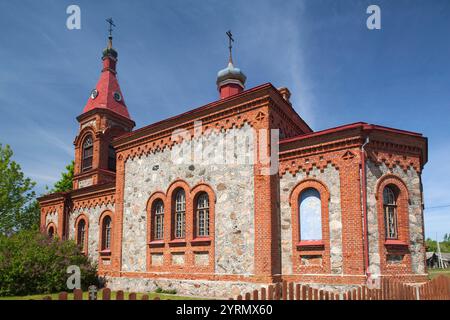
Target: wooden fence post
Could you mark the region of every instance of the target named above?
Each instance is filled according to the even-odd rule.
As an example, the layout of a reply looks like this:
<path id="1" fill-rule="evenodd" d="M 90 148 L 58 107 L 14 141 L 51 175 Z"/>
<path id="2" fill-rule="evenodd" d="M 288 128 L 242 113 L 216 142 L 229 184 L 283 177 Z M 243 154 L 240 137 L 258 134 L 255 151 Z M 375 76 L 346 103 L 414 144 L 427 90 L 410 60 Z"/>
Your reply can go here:
<path id="1" fill-rule="evenodd" d="M 267 299 L 266 292 L 266 288 L 264 287 L 262 288 L 261 289 L 261 300 L 265 300 Z"/>
<path id="2" fill-rule="evenodd" d="M 242 295 L 238 295 L 237 298 L 237 300 L 243 300 L 242 297 Z"/>
<path id="3" fill-rule="evenodd" d="M 289 291 L 289 300 L 294 300 L 294 283 L 292 282 L 290 282 L 288 287 Z"/>
<path id="4" fill-rule="evenodd" d="M 273 300 L 274 293 L 273 290 L 274 292 L 274 287 L 273 285 L 269 285 L 268 290 L 268 299 L 266 300 Z"/>
<path id="5" fill-rule="evenodd" d="M 74 289 L 73 293 L 74 297 L 74 300 L 83 300 L 83 293 L 81 289 Z"/>
<path id="6" fill-rule="evenodd" d="M 300 300 L 301 298 L 301 289 L 300 284 L 296 284 L 295 289 L 295 298 L 296 300 Z"/>
<path id="7" fill-rule="evenodd" d="M 141 298 L 141 300 L 149 300 L 149 295 L 147 294 L 143 294 Z"/>
<path id="8" fill-rule="evenodd" d="M 60 292 L 58 296 L 58 300 L 67 300 L 68 298 L 68 293 L 66 292 Z"/>
<path id="9" fill-rule="evenodd" d="M 131 300 L 136 300 L 137 296 L 136 293 L 132 293 L 134 292 L 130 293 L 128 299 Z"/>
<path id="10" fill-rule="evenodd" d="M 104 288 L 102 291 L 102 300 L 110 300 L 111 298 L 111 290 L 108 288 Z"/>
<path id="11" fill-rule="evenodd" d="M 251 300 L 251 295 L 248 291 L 246 294 L 245 292 L 245 300 Z"/>
<path id="12" fill-rule="evenodd" d="M 118 290 L 120 291 L 117 291 L 116 296 L 116 300 L 124 300 L 124 292 L 122 290 Z"/>
<path id="13" fill-rule="evenodd" d="M 280 294 L 281 288 L 280 283 L 276 283 L 275 286 L 275 300 L 281 300 Z"/>
<path id="14" fill-rule="evenodd" d="M 282 300 L 287 300 L 287 291 L 288 287 L 287 286 L 287 282 L 284 280 L 282 283 Z"/>
<path id="15" fill-rule="evenodd" d="M 258 297 L 258 290 L 254 289 L 256 290 L 253 290 L 253 293 L 252 300 L 259 300 Z"/>

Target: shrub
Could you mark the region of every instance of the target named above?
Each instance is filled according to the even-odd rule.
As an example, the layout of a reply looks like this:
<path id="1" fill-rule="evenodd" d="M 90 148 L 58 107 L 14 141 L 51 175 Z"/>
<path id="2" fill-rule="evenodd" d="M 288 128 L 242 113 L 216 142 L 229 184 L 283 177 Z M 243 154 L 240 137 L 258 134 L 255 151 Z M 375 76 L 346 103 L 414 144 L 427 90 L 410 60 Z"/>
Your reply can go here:
<path id="1" fill-rule="evenodd" d="M 176 289 L 171 289 L 165 290 L 160 287 L 158 287 L 155 289 L 155 293 L 170 294 L 175 294 L 177 293 Z"/>
<path id="2" fill-rule="evenodd" d="M 66 281 L 70 275 L 66 273 L 68 265 L 76 265 L 80 267 L 81 275 L 81 283 L 83 290 L 93 284 L 98 285 L 97 271 L 95 266 L 92 265 L 88 257 L 84 256 L 73 241 L 63 241 L 56 239 L 53 240 L 36 231 L 23 231 L 9 237 L 0 235 L 0 296 L 13 295 L 23 295 L 58 292 L 67 290 Z"/>

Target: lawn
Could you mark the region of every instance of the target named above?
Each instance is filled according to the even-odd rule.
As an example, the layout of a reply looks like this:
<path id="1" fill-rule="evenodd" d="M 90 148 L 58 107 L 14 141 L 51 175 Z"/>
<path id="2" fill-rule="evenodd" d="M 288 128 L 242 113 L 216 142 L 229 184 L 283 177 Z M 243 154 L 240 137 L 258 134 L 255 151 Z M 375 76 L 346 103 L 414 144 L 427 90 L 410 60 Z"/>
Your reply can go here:
<path id="1" fill-rule="evenodd" d="M 0 297 L 0 300 L 41 300 L 47 296 L 51 296 L 53 300 L 58 300 L 58 292 L 53 294 L 44 294 L 21 296 L 14 296 Z M 181 296 L 173 294 L 165 294 L 150 292 L 152 293 L 146 293 L 149 295 L 149 299 L 152 300 L 156 297 L 158 297 L 162 300 L 169 300 L 167 299 L 176 300 L 197 300 L 201 298 Z M 83 300 L 88 300 L 88 292 L 83 292 Z M 116 296 L 116 292 L 111 292 L 111 300 L 115 300 Z M 101 289 L 98 293 L 97 297 L 100 301 L 102 298 L 102 293 Z M 73 293 L 68 293 L 68 300 L 73 300 Z M 137 293 L 137 300 L 140 300 L 144 293 Z M 124 299 L 128 300 L 129 293 L 126 291 Z"/>
<path id="2" fill-rule="evenodd" d="M 450 268 L 444 269 L 433 269 L 429 268 L 428 271 L 428 275 L 430 280 L 431 279 L 438 277 L 440 275 L 444 275 L 448 277 L 450 277 Z"/>

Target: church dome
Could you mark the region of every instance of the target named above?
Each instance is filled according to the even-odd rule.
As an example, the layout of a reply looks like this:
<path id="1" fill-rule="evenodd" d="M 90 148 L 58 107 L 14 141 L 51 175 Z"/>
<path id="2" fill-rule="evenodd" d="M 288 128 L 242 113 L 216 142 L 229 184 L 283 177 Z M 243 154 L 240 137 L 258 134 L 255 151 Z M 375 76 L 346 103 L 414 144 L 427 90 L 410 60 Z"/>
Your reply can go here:
<path id="1" fill-rule="evenodd" d="M 228 82 L 234 82 L 239 81 L 243 88 L 246 80 L 246 77 L 244 73 L 238 68 L 234 67 L 232 61 L 229 61 L 228 66 L 225 68 L 219 71 L 217 75 L 217 85 L 220 86 L 225 83 Z"/>

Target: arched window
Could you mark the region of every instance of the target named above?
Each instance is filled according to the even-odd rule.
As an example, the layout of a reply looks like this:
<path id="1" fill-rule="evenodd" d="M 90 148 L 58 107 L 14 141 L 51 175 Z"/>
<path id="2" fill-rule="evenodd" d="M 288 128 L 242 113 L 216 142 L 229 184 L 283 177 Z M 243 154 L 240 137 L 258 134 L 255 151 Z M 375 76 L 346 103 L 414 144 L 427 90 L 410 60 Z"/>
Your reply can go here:
<path id="1" fill-rule="evenodd" d="M 82 146 L 83 150 L 82 155 L 82 171 L 84 171 L 88 170 L 92 168 L 93 156 L 93 143 L 92 136 L 88 136 L 84 141 Z"/>
<path id="2" fill-rule="evenodd" d="M 384 187 L 383 194 L 383 202 L 386 237 L 388 239 L 398 239 L 397 220 L 397 191 L 395 187 L 391 185 Z"/>
<path id="3" fill-rule="evenodd" d="M 181 189 L 176 193 L 175 198 L 175 238 L 184 238 L 185 236 L 185 218 L 186 202 L 186 198 L 184 190 Z"/>
<path id="4" fill-rule="evenodd" d="M 109 145 L 108 150 L 108 170 L 112 171 L 116 171 L 116 153 L 114 147 L 111 145 Z"/>
<path id="5" fill-rule="evenodd" d="M 196 216 L 196 224 L 197 236 L 201 237 L 208 236 L 209 236 L 209 198 L 207 193 L 203 192 L 197 197 Z"/>
<path id="6" fill-rule="evenodd" d="M 153 211 L 154 217 L 154 238 L 155 240 L 159 240 L 163 239 L 164 232 L 164 206 L 163 201 L 159 199 L 154 205 Z"/>
<path id="7" fill-rule="evenodd" d="M 77 231 L 77 245 L 80 247 L 81 251 L 84 251 L 85 247 L 86 229 L 86 223 L 84 219 L 82 219 L 78 222 Z"/>
<path id="8" fill-rule="evenodd" d="M 301 193 L 299 198 L 300 232 L 300 240 L 322 240 L 322 219 L 321 204 L 320 193 L 316 189 L 312 188 L 308 188 Z"/>
<path id="9" fill-rule="evenodd" d="M 48 232 L 47 233 L 49 238 L 52 239 L 53 239 L 54 235 L 54 228 L 55 227 L 51 226 L 48 228 Z"/>
<path id="10" fill-rule="evenodd" d="M 110 250 L 111 244 L 111 225 L 112 223 L 111 218 L 110 216 L 106 216 L 103 220 L 102 231 L 102 247 L 101 245 L 102 250 Z"/>

